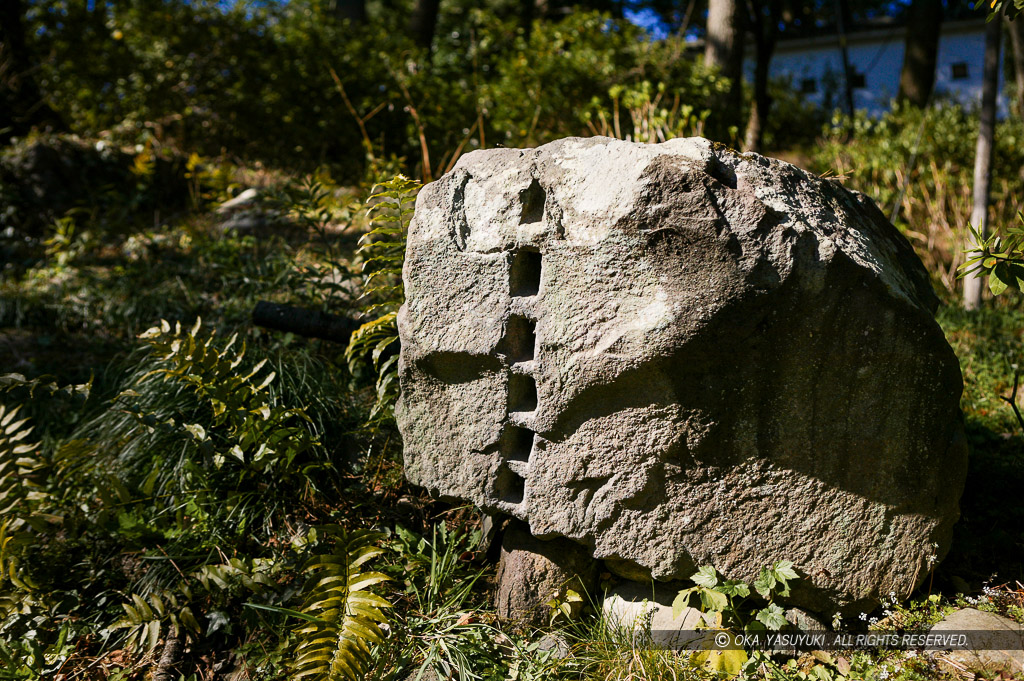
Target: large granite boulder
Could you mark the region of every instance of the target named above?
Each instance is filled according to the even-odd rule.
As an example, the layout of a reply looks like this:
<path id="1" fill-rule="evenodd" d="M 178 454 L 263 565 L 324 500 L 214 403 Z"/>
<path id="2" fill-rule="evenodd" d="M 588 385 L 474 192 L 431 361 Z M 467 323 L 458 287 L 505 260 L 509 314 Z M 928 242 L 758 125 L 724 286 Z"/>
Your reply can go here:
<path id="1" fill-rule="evenodd" d="M 783 162 L 734 151 L 695 137 L 650 146 L 603 138 L 567 139 L 529 150 L 499 149 L 469 153 L 449 173 L 421 190 L 410 230 L 404 272 L 407 301 L 399 313 L 401 398 L 397 408 L 408 479 L 437 493 L 527 521 L 535 537 L 568 537 L 633 575 L 683 579 L 708 563 L 729 577 L 749 579 L 773 560 L 792 559 L 805 576 L 790 602 L 817 612 L 856 612 L 872 607 L 881 594 L 907 595 L 947 550 L 966 474 L 966 448 L 958 402 L 963 387 L 958 362 L 932 315 L 937 303 L 925 270 L 907 242 L 867 198 Z"/>

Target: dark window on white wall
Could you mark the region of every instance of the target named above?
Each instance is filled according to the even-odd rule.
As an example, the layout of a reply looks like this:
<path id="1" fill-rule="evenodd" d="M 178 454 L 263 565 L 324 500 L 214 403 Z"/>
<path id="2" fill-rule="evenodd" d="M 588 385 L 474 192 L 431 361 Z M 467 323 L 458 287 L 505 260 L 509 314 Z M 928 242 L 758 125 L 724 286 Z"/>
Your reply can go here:
<path id="1" fill-rule="evenodd" d="M 815 79 L 811 78 L 801 79 L 800 86 L 800 92 L 804 94 L 812 94 L 817 92 L 817 84 Z"/>
<path id="2" fill-rule="evenodd" d="M 958 62 L 951 65 L 951 75 L 953 80 L 963 80 L 969 78 L 968 64 L 965 62 Z"/>
<path id="3" fill-rule="evenodd" d="M 855 89 L 862 88 L 866 88 L 866 77 L 863 72 L 853 71 L 850 76 L 850 83 L 851 87 Z"/>

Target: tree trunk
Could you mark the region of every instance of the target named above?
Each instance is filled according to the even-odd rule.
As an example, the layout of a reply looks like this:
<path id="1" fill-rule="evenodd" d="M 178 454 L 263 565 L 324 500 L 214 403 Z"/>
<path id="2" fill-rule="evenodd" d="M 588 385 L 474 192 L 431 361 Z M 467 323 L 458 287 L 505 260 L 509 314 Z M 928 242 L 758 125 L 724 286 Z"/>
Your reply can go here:
<path id="1" fill-rule="evenodd" d="M 53 129 L 64 129 L 60 118 L 45 101 L 39 89 L 33 74 L 33 66 L 25 39 L 24 17 L 24 3 L 20 0 L 0 0 L 0 140 L 7 141 L 10 137 L 23 135 L 36 126 L 47 126 Z"/>
<path id="2" fill-rule="evenodd" d="M 977 142 L 973 184 L 973 208 L 971 216 L 971 223 L 981 234 L 984 239 L 988 233 L 988 207 L 990 192 L 993 149 L 1000 60 L 1000 44 L 1002 28 L 1002 15 L 998 14 L 986 24 L 983 84 L 979 131 Z M 982 303 L 982 279 L 976 272 L 965 277 L 964 290 L 964 304 L 967 309 L 977 309 Z"/>
<path id="3" fill-rule="evenodd" d="M 152 675 L 152 681 L 173 681 L 180 676 L 173 670 L 180 660 L 184 642 L 179 625 L 174 624 L 169 632 L 165 641 L 161 656 Z"/>
<path id="4" fill-rule="evenodd" d="M 835 0 L 837 29 L 844 80 L 844 98 L 847 114 L 852 115 L 854 111 L 854 102 L 852 80 L 853 75 L 849 60 L 848 47 L 846 29 L 850 23 L 850 12 L 848 3 L 844 0 Z"/>
<path id="5" fill-rule="evenodd" d="M 420 46 L 429 50 L 432 44 L 436 27 L 440 5 L 440 0 L 416 0 L 414 9 L 410 20 L 409 31 L 416 43 Z"/>
<path id="6" fill-rule="evenodd" d="M 768 81 L 770 62 L 775 49 L 781 5 L 780 0 L 770 0 L 766 5 L 757 0 L 751 0 L 750 5 L 750 23 L 754 33 L 756 52 L 756 58 L 754 84 L 754 99 L 744 137 L 744 150 L 760 153 L 771 104 L 771 98 L 768 91 Z"/>
<path id="7" fill-rule="evenodd" d="M 321 339 L 347 345 L 353 332 L 359 328 L 361 323 L 349 318 L 289 305 L 273 303 L 266 301 L 258 301 L 252 313 L 253 324 L 260 327 L 295 334 L 305 337 Z"/>
<path id="8" fill-rule="evenodd" d="M 709 7 L 705 48 L 705 64 L 719 69 L 722 74 L 730 80 L 730 89 L 720 105 L 724 109 L 722 118 L 730 125 L 736 125 L 740 121 L 742 108 L 743 48 L 743 4 L 744 0 L 710 0 Z"/>
<path id="9" fill-rule="evenodd" d="M 347 20 L 356 25 L 360 25 L 365 23 L 367 19 L 366 0 L 335 0 L 334 8 L 336 17 L 340 20 Z"/>
<path id="10" fill-rule="evenodd" d="M 523 31 L 525 39 L 528 41 L 532 32 L 532 27 L 536 11 L 536 0 L 520 0 L 519 23 Z"/>
<path id="11" fill-rule="evenodd" d="M 1017 90 L 1017 117 L 1024 117 L 1024 16 L 1019 16 L 1008 23 L 1013 55 L 1012 54 Z"/>
<path id="12" fill-rule="evenodd" d="M 907 102 L 917 107 L 925 107 L 930 99 L 935 79 L 936 63 L 943 11 L 942 0 L 913 0 L 910 7 L 906 31 L 904 60 L 900 78 L 898 101 Z"/>

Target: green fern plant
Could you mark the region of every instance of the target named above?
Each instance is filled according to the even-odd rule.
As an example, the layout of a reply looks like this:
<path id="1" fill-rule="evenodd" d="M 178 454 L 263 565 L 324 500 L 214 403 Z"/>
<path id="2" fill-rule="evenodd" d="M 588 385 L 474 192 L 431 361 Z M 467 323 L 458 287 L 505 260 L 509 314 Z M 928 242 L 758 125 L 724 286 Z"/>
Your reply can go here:
<path id="1" fill-rule="evenodd" d="M 284 403 L 275 372 L 263 361 L 249 361 L 244 343 L 203 329 L 200 321 L 190 328 L 164 323 L 142 334 L 143 351 L 111 406 L 74 433 L 75 439 L 60 448 L 59 468 L 65 495 L 89 506 L 88 522 L 116 533 L 149 552 L 183 556 L 175 561 L 153 559 L 126 590 L 147 598 L 162 589 L 172 589 L 183 575 L 212 562 L 226 562 L 237 542 L 261 541 L 280 532 L 280 517 L 301 508 L 334 483 L 332 464 L 304 407 Z M 318 478 L 311 483 L 310 469 Z"/>
<path id="2" fill-rule="evenodd" d="M 346 533 L 338 527 L 320 529 L 334 539 L 334 553 L 314 557 L 304 568 L 309 577 L 308 593 L 301 614 L 308 622 L 297 629 L 299 640 L 294 674 L 289 678 L 297 679 L 310 677 L 330 681 L 363 679 L 372 663 L 370 644 L 383 642 L 383 632 L 380 625 L 387 621 L 383 610 L 392 606 L 385 598 L 369 591 L 369 587 L 390 579 L 379 572 L 363 571 L 363 565 L 384 552 L 377 544 L 382 537 L 379 533 L 363 530 Z"/>
<path id="3" fill-rule="evenodd" d="M 268 360 L 263 360 L 247 373 L 236 371 L 244 358 L 245 347 L 234 350 L 237 334 L 231 337 L 223 347 L 218 347 L 213 334 L 200 338 L 201 319 L 197 319 L 193 329 L 184 333 L 178 323 L 173 332 L 166 321 L 142 334 L 142 338 L 169 367 L 153 370 L 149 375 L 158 375 L 187 385 L 208 402 L 212 410 L 214 427 L 226 427 L 231 435 L 232 444 L 228 450 L 214 453 L 213 463 L 220 468 L 229 456 L 245 465 L 261 469 L 274 464 L 289 465 L 297 455 L 314 444 L 305 428 L 286 423 L 294 419 L 309 421 L 309 417 L 301 409 L 289 409 L 273 404 L 267 395 L 267 388 L 276 376 L 275 371 L 256 379 Z M 201 446 L 212 442 L 206 430 L 200 423 L 181 425 Z"/>
<path id="4" fill-rule="evenodd" d="M 28 570 L 20 564 L 23 550 L 35 542 L 36 538 L 30 528 L 34 526 L 45 525 L 45 520 L 34 514 L 32 506 L 46 498 L 40 481 L 45 472 L 45 464 L 35 455 L 39 448 L 39 443 L 26 441 L 33 430 L 28 418 L 18 418 L 22 407 L 10 408 L 0 403 L 0 623 L 13 613 L 29 614 L 40 602 L 35 592 L 37 587 Z"/>
<path id="5" fill-rule="evenodd" d="M 350 223 L 354 214 L 362 210 L 357 202 L 338 200 L 322 179 L 324 174 L 319 171 L 299 182 L 270 193 L 267 199 L 269 206 L 282 215 L 287 215 L 297 225 L 316 238 L 320 252 L 314 259 L 292 272 L 285 281 L 285 286 L 297 296 L 301 304 L 316 305 L 326 313 L 344 303 L 349 294 L 349 280 L 356 275 L 343 259 L 334 230 L 336 225 Z"/>
<path id="6" fill-rule="evenodd" d="M 26 442 L 33 429 L 28 423 L 28 418 L 17 419 L 21 407 L 9 408 L 0 403 L 0 517 L 5 517 L 14 511 L 21 501 L 27 497 L 40 495 L 39 475 L 44 467 L 44 463 L 31 455 L 38 450 L 39 444 Z"/>
<path id="7" fill-rule="evenodd" d="M 24 529 L 33 519 L 28 504 L 44 497 L 39 478 L 46 465 L 33 454 L 39 449 L 39 443 L 26 441 L 34 429 L 28 424 L 29 418 L 18 418 L 21 407 L 10 408 L 0 403 L 0 614 L 5 614 L 23 600 L 19 596 L 34 589 L 31 579 L 18 565 L 19 549 L 33 541 L 32 534 Z"/>
<path id="8" fill-rule="evenodd" d="M 414 211 L 414 201 L 422 184 L 399 174 L 391 180 L 377 185 L 368 200 L 371 230 L 363 237 L 358 253 L 363 256 L 362 272 L 364 276 L 363 295 L 371 303 L 364 308 L 364 315 L 375 317 L 354 332 L 345 353 L 346 360 L 353 371 L 370 356 L 376 377 L 376 401 L 370 418 L 390 415 L 398 395 L 397 366 L 398 351 L 397 311 L 405 299 L 401 277 L 405 254 L 407 229 Z"/>
<path id="9" fill-rule="evenodd" d="M 163 633 L 172 635 L 183 630 L 197 637 L 201 632 L 201 628 L 188 603 L 191 599 L 191 591 L 184 585 L 180 585 L 180 595 L 167 590 L 149 594 L 146 598 L 134 593 L 130 594 L 131 602 L 121 603 L 126 616 L 113 626 L 113 630 L 128 629 L 125 645 L 132 651 L 141 650 L 152 652 L 156 647 Z"/>
<path id="10" fill-rule="evenodd" d="M 123 643 L 131 651 L 144 650 L 151 654 L 161 637 L 183 637 L 195 641 L 202 633 L 202 628 L 193 613 L 193 607 L 229 593 L 237 587 L 252 593 L 264 593 L 277 587 L 270 574 L 281 570 L 281 562 L 270 559 L 250 558 L 231 558 L 225 564 L 205 564 L 184 577 L 174 589 L 155 589 L 143 594 L 132 592 L 128 594 L 128 600 L 121 605 L 126 615 L 112 626 L 111 630 L 128 630 Z"/>

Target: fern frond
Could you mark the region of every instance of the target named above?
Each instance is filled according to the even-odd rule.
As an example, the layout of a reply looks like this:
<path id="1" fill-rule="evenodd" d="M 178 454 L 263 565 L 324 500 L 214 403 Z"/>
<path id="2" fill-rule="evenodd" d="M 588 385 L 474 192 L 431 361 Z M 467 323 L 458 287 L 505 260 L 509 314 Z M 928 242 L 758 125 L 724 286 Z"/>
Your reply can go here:
<path id="1" fill-rule="evenodd" d="M 8 584 L 16 591 L 28 592 L 35 588 L 31 578 L 18 565 L 19 548 L 34 542 L 34 535 L 27 529 L 45 524 L 44 516 L 34 514 L 40 501 L 46 498 L 43 488 L 48 464 L 35 455 L 39 447 L 39 442 L 26 442 L 33 429 L 27 418 L 19 418 L 22 406 L 12 407 L 0 403 L 0 589 Z"/>
<path id="2" fill-rule="evenodd" d="M 109 628 L 113 630 L 126 629 L 125 644 L 129 650 L 144 650 L 151 653 L 155 648 L 162 632 L 176 628 L 183 630 L 187 638 L 201 634 L 201 628 L 186 601 L 190 599 L 190 590 L 182 583 L 177 593 L 166 590 L 158 590 L 145 597 L 131 592 L 129 601 L 121 604 L 126 616 Z"/>
<path id="3" fill-rule="evenodd" d="M 385 599 L 367 589 L 388 580 L 388 576 L 372 571 L 362 571 L 362 566 L 384 552 L 377 544 L 383 535 L 371 531 L 357 530 L 346 534 L 338 528 L 328 528 L 328 534 L 334 534 L 336 552 L 312 558 L 307 564 L 305 570 L 309 576 L 308 591 L 302 611 L 309 620 L 296 630 L 299 639 L 293 679 L 310 677 L 334 681 L 363 679 L 371 663 L 371 643 L 382 643 L 384 635 L 380 625 L 388 620 L 383 611 L 392 605 Z"/>
<path id="4" fill-rule="evenodd" d="M 165 321 L 140 336 L 163 365 L 141 376 L 130 389 L 122 392 L 128 410 L 150 427 L 160 427 L 185 434 L 204 448 L 216 450 L 209 427 L 189 423 L 153 422 L 146 410 L 133 406 L 131 398 L 141 392 L 151 377 L 158 376 L 165 382 L 177 383 L 188 388 L 209 404 L 213 414 L 212 426 L 225 436 L 219 439 L 225 444 L 211 455 L 212 463 L 218 468 L 231 460 L 260 471 L 273 466 L 287 466 L 300 454 L 316 444 L 307 429 L 289 424 L 311 420 L 302 409 L 288 409 L 274 403 L 268 389 L 277 377 L 276 371 L 264 372 L 268 360 L 264 359 L 247 371 L 238 371 L 246 352 L 245 343 L 236 346 L 237 334 L 220 343 L 213 332 L 200 336 L 202 322 L 198 318 L 191 330 L 183 331 L 179 323 L 173 328 Z"/>
<path id="5" fill-rule="evenodd" d="M 393 356 L 386 356 L 398 348 L 397 312 L 404 300 L 404 289 L 401 278 L 405 255 L 407 229 L 414 211 L 415 198 L 422 185 L 399 174 L 391 180 L 377 186 L 367 202 L 371 228 L 363 237 L 359 252 L 363 259 L 363 295 L 368 302 L 363 311 L 367 316 L 381 312 L 381 316 L 365 323 L 352 335 L 345 354 L 349 367 L 353 372 L 370 354 L 374 370 L 377 375 L 376 390 L 377 397 L 371 413 L 371 419 L 389 413 L 398 397 L 397 367 Z"/>

